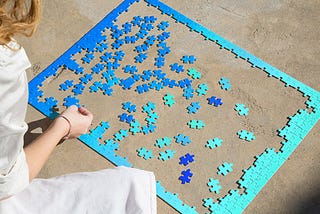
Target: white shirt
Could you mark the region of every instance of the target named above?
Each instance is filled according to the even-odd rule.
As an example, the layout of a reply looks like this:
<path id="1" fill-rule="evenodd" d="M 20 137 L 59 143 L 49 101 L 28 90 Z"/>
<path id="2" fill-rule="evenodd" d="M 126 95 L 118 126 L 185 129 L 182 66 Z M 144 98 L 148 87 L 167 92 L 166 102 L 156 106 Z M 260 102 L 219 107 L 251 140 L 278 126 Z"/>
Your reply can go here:
<path id="1" fill-rule="evenodd" d="M 16 51 L 10 50 L 9 48 L 0 45 L 0 199 L 8 196 L 13 195 L 22 190 L 29 184 L 29 173 L 23 148 L 24 140 L 24 135 L 27 130 L 27 125 L 24 121 L 26 113 L 28 96 L 27 80 L 25 70 L 31 66 L 23 47 Z M 12 41 L 9 45 L 13 48 L 20 48 L 17 44 Z"/>
<path id="2" fill-rule="evenodd" d="M 27 129 L 27 125 L 24 121 L 26 113 L 28 93 L 27 82 L 25 70 L 30 67 L 30 63 L 23 48 L 17 51 L 13 51 L 3 46 L 0 46 L 0 199 L 12 195 L 10 198 L 0 201 L 0 213 L 11 214 L 83 214 L 87 213 L 98 214 L 104 213 L 119 214 L 156 214 L 156 186 L 154 173 L 126 167 L 117 167 L 113 169 L 108 169 L 95 172 L 87 172 L 70 174 L 48 179 L 33 179 L 29 185 L 29 173 L 23 148 L 23 137 Z M 9 43 L 13 48 L 18 46 L 14 43 Z"/>

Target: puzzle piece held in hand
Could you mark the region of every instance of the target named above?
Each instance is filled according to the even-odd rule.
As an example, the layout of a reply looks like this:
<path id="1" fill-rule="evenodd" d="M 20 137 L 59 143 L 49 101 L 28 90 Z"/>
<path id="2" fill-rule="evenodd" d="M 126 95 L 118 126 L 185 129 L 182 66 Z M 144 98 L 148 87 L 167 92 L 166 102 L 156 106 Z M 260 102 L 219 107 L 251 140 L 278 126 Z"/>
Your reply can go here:
<path id="1" fill-rule="evenodd" d="M 184 156 L 182 156 L 179 158 L 180 160 L 179 164 L 182 165 L 186 166 L 190 163 L 194 162 L 194 156 L 196 155 L 191 155 L 188 153 Z"/>
<path id="2" fill-rule="evenodd" d="M 234 107 L 235 112 L 236 110 L 240 116 L 248 116 L 249 111 L 249 107 L 248 109 L 244 104 L 236 104 L 235 109 Z"/>
<path id="3" fill-rule="evenodd" d="M 249 142 L 256 139 L 256 138 L 252 132 L 249 132 L 245 130 L 241 130 L 237 132 L 237 136 L 238 135 L 240 139 L 245 140 Z"/>
<path id="4" fill-rule="evenodd" d="M 233 164 L 231 163 L 224 162 L 223 164 L 218 167 L 218 171 L 217 174 L 225 176 L 230 172 L 234 171 L 233 170 L 232 168 Z"/>
<path id="5" fill-rule="evenodd" d="M 138 155 L 139 157 L 143 157 L 145 160 L 152 159 L 153 157 L 152 150 L 147 150 L 146 148 L 142 147 L 143 148 L 137 149 Z"/>
<path id="6" fill-rule="evenodd" d="M 167 150 L 163 152 L 160 152 L 159 155 L 159 160 L 166 161 L 169 159 L 172 159 L 173 158 L 175 153 L 177 152 L 173 150 Z"/>
<path id="7" fill-rule="evenodd" d="M 220 193 L 220 189 L 223 188 L 219 185 L 219 181 L 217 178 L 216 180 L 212 178 L 210 178 L 208 183 L 207 184 L 210 188 L 210 192 L 214 192 L 214 193 L 218 194 Z"/>
<path id="8" fill-rule="evenodd" d="M 186 169 L 188 170 L 185 170 L 181 172 L 182 176 L 179 177 L 179 180 L 181 180 L 181 184 L 189 183 L 191 182 L 191 178 L 193 175 L 193 174 L 190 169 Z"/>

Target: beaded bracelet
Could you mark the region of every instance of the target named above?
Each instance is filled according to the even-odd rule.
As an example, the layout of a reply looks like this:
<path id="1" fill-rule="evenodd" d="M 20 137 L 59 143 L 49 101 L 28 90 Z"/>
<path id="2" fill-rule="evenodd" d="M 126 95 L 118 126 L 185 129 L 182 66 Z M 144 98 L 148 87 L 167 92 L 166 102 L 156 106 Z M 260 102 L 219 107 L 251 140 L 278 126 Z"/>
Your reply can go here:
<path id="1" fill-rule="evenodd" d="M 65 140 L 69 138 L 70 137 L 71 127 L 71 123 L 69 119 L 63 115 L 59 115 L 58 117 L 64 118 L 68 123 L 69 124 L 69 128 L 68 133 L 61 139 Z"/>

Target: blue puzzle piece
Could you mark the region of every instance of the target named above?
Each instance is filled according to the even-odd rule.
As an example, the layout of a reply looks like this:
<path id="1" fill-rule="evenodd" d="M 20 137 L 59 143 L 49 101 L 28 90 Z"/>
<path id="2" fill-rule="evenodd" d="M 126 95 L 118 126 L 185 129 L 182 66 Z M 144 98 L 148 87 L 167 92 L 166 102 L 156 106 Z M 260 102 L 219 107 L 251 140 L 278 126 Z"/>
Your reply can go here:
<path id="1" fill-rule="evenodd" d="M 73 105 L 77 105 L 75 106 L 80 107 L 79 100 L 75 97 L 73 97 L 69 95 L 68 97 L 64 98 L 64 103 L 62 104 L 66 107 L 69 107 Z"/>
<path id="2" fill-rule="evenodd" d="M 179 177 L 179 180 L 181 180 L 181 184 L 189 183 L 191 182 L 191 178 L 193 175 L 193 174 L 190 169 L 188 169 L 186 170 L 181 172 L 182 176 Z"/>
<path id="3" fill-rule="evenodd" d="M 208 88 L 207 84 L 203 83 L 203 84 L 198 85 L 198 89 L 196 91 L 198 94 L 198 96 L 206 95 L 208 90 Z"/>
<path id="4" fill-rule="evenodd" d="M 184 64 L 194 64 L 195 60 L 196 62 L 196 57 L 195 59 L 194 55 L 191 55 L 189 56 L 186 55 L 182 57 L 181 60 Z"/>
<path id="5" fill-rule="evenodd" d="M 194 95 L 194 89 L 190 86 L 185 88 L 184 88 L 183 92 L 184 91 L 183 95 L 187 100 L 191 99 Z"/>
<path id="6" fill-rule="evenodd" d="M 66 80 L 64 83 L 60 84 L 60 86 L 59 90 L 61 90 L 65 91 L 71 87 L 73 86 L 73 80 Z"/>
<path id="7" fill-rule="evenodd" d="M 180 160 L 179 164 L 182 165 L 186 166 L 190 163 L 194 162 L 194 156 L 196 155 L 192 155 L 188 153 L 184 156 L 182 156 L 179 158 Z"/>
<path id="8" fill-rule="evenodd" d="M 200 107 L 200 102 L 193 102 L 187 107 L 188 113 L 189 114 L 193 114 L 197 113 L 201 106 Z"/>
<path id="9" fill-rule="evenodd" d="M 160 21 L 160 25 L 159 23 L 157 27 L 159 31 L 165 31 L 169 26 L 169 22 L 163 21 L 161 23 Z"/>
<path id="10" fill-rule="evenodd" d="M 207 98 L 209 106 L 210 105 L 215 105 L 213 106 L 217 107 L 223 104 L 222 99 L 220 98 L 218 98 L 214 96 L 211 96 L 213 97 Z"/>
<path id="11" fill-rule="evenodd" d="M 126 137 L 128 137 L 128 130 L 121 129 L 116 133 L 114 135 L 116 141 L 121 141 Z"/>
<path id="12" fill-rule="evenodd" d="M 155 109 L 156 108 L 155 103 L 149 102 L 141 108 L 143 109 L 142 112 L 145 113 L 147 113 L 150 117 L 150 115 Z"/>
<path id="13" fill-rule="evenodd" d="M 189 136 L 186 136 L 182 134 L 178 134 L 178 135 L 173 137 L 176 139 L 176 143 L 178 143 L 184 146 L 186 146 L 186 145 L 191 143 L 193 141 L 191 141 Z"/>
<path id="14" fill-rule="evenodd" d="M 132 102 L 124 102 L 126 103 L 122 103 L 122 108 L 123 110 L 127 110 L 129 113 L 136 112 L 136 105 L 132 104 L 130 103 Z"/>

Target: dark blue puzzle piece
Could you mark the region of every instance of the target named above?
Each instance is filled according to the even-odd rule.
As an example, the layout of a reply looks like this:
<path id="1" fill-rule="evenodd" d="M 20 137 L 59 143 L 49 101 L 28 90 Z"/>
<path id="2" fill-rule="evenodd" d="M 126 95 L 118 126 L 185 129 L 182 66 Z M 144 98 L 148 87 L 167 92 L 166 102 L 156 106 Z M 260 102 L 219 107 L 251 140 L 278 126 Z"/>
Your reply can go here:
<path id="1" fill-rule="evenodd" d="M 188 169 L 186 170 L 181 172 L 182 176 L 179 177 L 179 181 L 180 179 L 182 184 L 189 183 L 191 182 L 191 178 L 193 175 L 193 174 L 190 169 Z"/>
<path id="2" fill-rule="evenodd" d="M 207 98 L 209 106 L 210 105 L 215 105 L 213 106 L 217 107 L 223 104 L 222 99 L 220 98 L 218 98 L 214 96 L 211 96 L 213 97 Z"/>
<path id="3" fill-rule="evenodd" d="M 190 163 L 194 162 L 194 155 L 190 155 L 188 152 L 185 156 L 182 156 L 179 158 L 180 160 L 179 164 L 182 165 L 186 166 Z"/>

